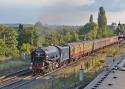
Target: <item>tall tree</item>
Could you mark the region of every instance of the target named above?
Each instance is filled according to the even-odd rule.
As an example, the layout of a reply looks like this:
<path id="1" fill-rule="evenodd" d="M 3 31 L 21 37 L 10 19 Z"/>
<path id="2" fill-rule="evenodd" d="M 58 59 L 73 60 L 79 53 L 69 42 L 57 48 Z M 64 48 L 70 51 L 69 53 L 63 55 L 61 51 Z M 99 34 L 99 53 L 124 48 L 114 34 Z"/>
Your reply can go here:
<path id="1" fill-rule="evenodd" d="M 99 10 L 98 17 L 98 21 L 99 29 L 98 36 L 99 38 L 104 36 L 104 30 L 106 29 L 107 25 L 107 19 L 105 13 L 105 11 L 103 7 L 100 7 Z"/>
<path id="2" fill-rule="evenodd" d="M 98 33 L 98 38 L 100 38 L 110 36 L 112 35 L 112 33 L 109 29 L 107 25 L 107 20 L 104 8 L 102 7 L 99 8 L 98 19 L 98 24 L 99 28 Z"/>
<path id="3" fill-rule="evenodd" d="M 0 48 L 1 52 L 3 52 L 5 56 L 11 56 L 15 57 L 19 56 L 19 50 L 18 52 L 17 45 L 18 43 L 16 39 L 16 30 L 2 25 L 0 25 L 0 40 L 1 38 Z"/>
<path id="4" fill-rule="evenodd" d="M 32 27 L 28 27 L 26 28 L 22 31 L 20 33 L 18 36 L 19 46 L 22 46 L 23 43 L 28 43 L 32 45 L 35 45 L 37 40 L 37 36 L 36 32 L 37 30 Z"/>
<path id="5" fill-rule="evenodd" d="M 10 30 L 6 31 L 6 35 L 5 33 L 6 38 L 5 42 L 8 48 L 16 49 L 18 43 L 16 39 L 16 31 L 12 30 L 14 29 L 8 29 Z"/>
<path id="6" fill-rule="evenodd" d="M 93 22 L 93 15 L 91 13 L 90 17 L 89 22 Z"/>
<path id="7" fill-rule="evenodd" d="M 38 47 L 43 47 L 41 46 L 45 45 L 45 32 L 44 32 L 42 23 L 39 21 L 35 23 L 34 27 L 36 30 L 36 32 L 35 32 L 37 36 L 36 45 Z"/>
<path id="8" fill-rule="evenodd" d="M 19 24 L 18 30 L 19 32 L 23 30 L 23 25 L 21 24 Z"/>
<path id="9" fill-rule="evenodd" d="M 0 39 L 0 56 L 5 56 L 6 48 L 7 50 L 6 46 L 5 41 L 4 43 L 3 39 Z"/>

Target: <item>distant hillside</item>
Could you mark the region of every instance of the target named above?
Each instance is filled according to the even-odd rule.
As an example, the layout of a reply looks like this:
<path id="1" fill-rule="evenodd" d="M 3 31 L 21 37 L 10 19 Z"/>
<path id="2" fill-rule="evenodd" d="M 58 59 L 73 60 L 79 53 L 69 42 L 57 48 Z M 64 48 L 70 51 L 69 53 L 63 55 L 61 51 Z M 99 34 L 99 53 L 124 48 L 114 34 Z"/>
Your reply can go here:
<path id="1" fill-rule="evenodd" d="M 5 25 L 5 26 L 13 28 L 18 29 L 20 23 L 15 23 L 17 24 L 3 24 L 1 25 Z M 30 24 L 22 24 L 24 28 L 25 27 L 32 27 L 34 25 Z"/>
<path id="2" fill-rule="evenodd" d="M 63 31 L 64 29 L 68 30 L 72 30 L 77 31 L 83 26 L 75 26 L 61 25 L 50 25 L 44 24 L 44 26 L 41 22 L 37 22 L 35 25 L 31 24 L 22 24 L 23 26 L 24 28 L 29 27 L 33 27 L 33 26 L 37 28 L 39 28 L 44 31 L 47 32 L 52 32 L 59 31 Z M 19 24 L 20 24 L 22 23 L 16 23 L 14 24 L 2 24 L 0 25 L 5 25 L 5 26 L 13 28 L 17 30 L 19 26 Z"/>
<path id="3" fill-rule="evenodd" d="M 60 25 L 44 25 L 43 28 L 43 30 L 49 32 L 58 31 L 62 31 L 64 29 L 71 30 L 75 30 L 76 31 L 82 26 L 72 26 Z"/>
<path id="4" fill-rule="evenodd" d="M 51 25 L 43 24 L 39 21 L 37 22 L 36 22 L 34 26 L 37 28 L 42 29 L 44 31 L 49 32 L 62 31 L 65 29 L 70 30 L 74 30 L 78 31 L 78 29 L 82 26 L 76 26 L 62 25 Z"/>
<path id="5" fill-rule="evenodd" d="M 61 25 L 49 25 L 45 24 L 47 25 L 44 24 L 44 26 L 41 22 L 37 22 L 35 25 L 31 24 L 22 24 L 24 28 L 27 27 L 31 27 L 35 26 L 37 28 L 42 28 L 40 29 L 46 32 L 52 32 L 59 31 L 63 31 L 63 29 L 72 30 L 77 31 L 82 27 L 84 26 L 80 25 L 82 26 L 75 26 Z M 0 25 L 4 25 L 8 27 L 15 28 L 13 29 L 18 29 L 19 25 L 20 24 L 22 23 L 16 23 L 14 24 L 0 24 Z M 112 31 L 116 30 L 118 26 L 113 24 L 109 25 L 108 26 L 111 31 Z"/>
<path id="6" fill-rule="evenodd" d="M 76 31 L 82 26 L 70 26 L 66 25 L 68 26 L 64 25 L 43 25 L 40 23 L 36 23 L 35 25 L 31 24 L 22 24 L 24 28 L 27 27 L 31 27 L 36 26 L 34 27 L 40 28 L 44 31 L 48 32 L 61 31 L 64 29 L 71 30 L 76 30 Z M 6 25 L 4 26 L 10 27 L 16 29 L 18 29 L 20 23 L 16 23 L 14 24 L 0 24 L 2 25 Z"/>

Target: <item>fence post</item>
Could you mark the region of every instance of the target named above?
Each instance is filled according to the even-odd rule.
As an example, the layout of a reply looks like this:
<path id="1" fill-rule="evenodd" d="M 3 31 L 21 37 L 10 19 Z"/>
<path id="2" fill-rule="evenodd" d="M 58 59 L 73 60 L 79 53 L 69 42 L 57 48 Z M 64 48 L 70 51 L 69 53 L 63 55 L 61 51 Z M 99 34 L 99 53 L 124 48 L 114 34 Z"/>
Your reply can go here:
<path id="1" fill-rule="evenodd" d="M 81 67 L 79 75 L 79 80 L 82 81 L 83 81 L 84 77 L 84 72 L 82 66 Z"/>
<path id="2" fill-rule="evenodd" d="M 53 74 L 51 80 L 52 84 L 51 82 L 51 88 L 54 89 L 54 75 Z"/>
<path id="3" fill-rule="evenodd" d="M 109 70 L 110 68 L 113 63 L 113 59 L 111 55 L 108 55 L 107 58 L 107 64 Z"/>
<path id="4" fill-rule="evenodd" d="M 53 81 L 53 77 L 52 80 L 52 89 L 54 89 Z"/>
<path id="5" fill-rule="evenodd" d="M 65 79 L 65 75 L 64 73 L 63 80 L 63 89 L 67 89 L 66 86 Z"/>

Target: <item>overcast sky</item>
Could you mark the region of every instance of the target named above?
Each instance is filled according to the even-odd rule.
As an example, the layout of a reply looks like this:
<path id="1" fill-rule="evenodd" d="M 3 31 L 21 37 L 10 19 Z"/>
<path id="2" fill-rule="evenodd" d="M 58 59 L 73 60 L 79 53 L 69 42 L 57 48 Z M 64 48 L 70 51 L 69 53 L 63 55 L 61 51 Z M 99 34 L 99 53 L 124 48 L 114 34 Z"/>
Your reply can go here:
<path id="1" fill-rule="evenodd" d="M 105 8 L 108 21 L 108 24 L 110 24 L 113 22 L 119 22 L 119 20 L 123 23 L 125 23 L 125 0 L 0 0 L 0 23 L 33 23 L 33 24 L 38 21 L 40 21 L 44 24 L 48 24 L 65 25 L 83 25 L 87 22 L 88 22 L 90 14 L 93 14 L 94 16 L 94 21 L 97 22 L 98 10 L 100 6 L 103 6 Z"/>

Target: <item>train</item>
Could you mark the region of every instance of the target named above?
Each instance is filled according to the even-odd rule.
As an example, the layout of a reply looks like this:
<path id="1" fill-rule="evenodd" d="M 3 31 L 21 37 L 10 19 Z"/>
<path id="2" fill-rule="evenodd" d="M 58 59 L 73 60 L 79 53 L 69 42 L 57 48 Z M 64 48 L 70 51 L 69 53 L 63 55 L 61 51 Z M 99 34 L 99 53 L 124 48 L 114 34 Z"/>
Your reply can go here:
<path id="1" fill-rule="evenodd" d="M 77 42 L 69 43 L 66 45 L 62 46 L 54 45 L 56 46 L 51 46 L 40 48 L 40 47 L 36 49 L 31 52 L 31 66 L 30 68 L 33 72 L 33 74 L 40 73 L 46 73 L 54 70 L 61 67 L 62 66 L 66 65 L 74 61 L 79 60 L 79 58 L 83 57 L 92 53 L 100 49 L 105 47 L 119 42 L 118 36 L 113 36 L 113 37 L 98 39 L 91 41 L 87 41 Z"/>

